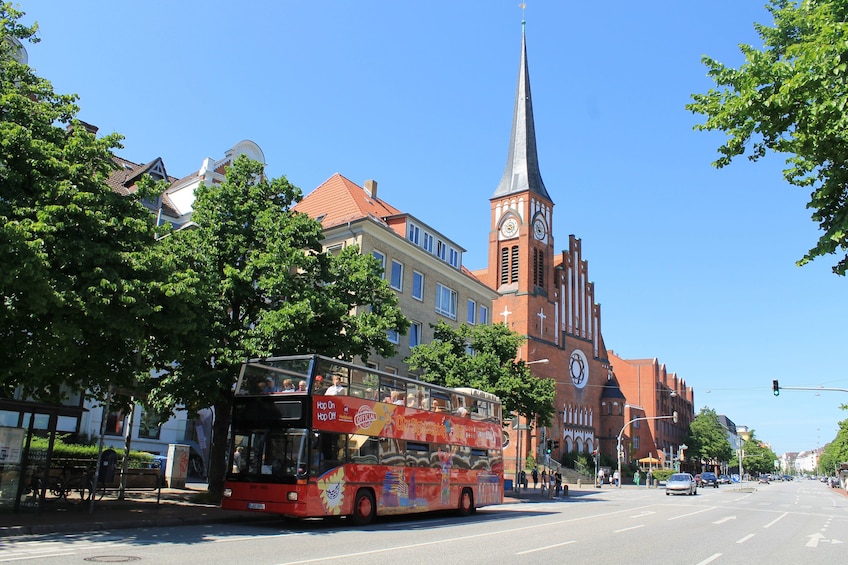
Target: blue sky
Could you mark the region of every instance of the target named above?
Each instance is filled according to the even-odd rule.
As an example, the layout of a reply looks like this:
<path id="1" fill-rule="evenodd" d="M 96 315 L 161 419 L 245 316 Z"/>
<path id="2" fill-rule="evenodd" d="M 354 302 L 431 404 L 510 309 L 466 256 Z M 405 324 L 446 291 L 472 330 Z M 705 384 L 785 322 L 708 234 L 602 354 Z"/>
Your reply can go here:
<path id="1" fill-rule="evenodd" d="M 759 44 L 752 22 L 771 23 L 763 1 L 737 0 L 602 3 L 530 0 L 526 10 L 528 52 L 541 174 L 554 203 L 556 247 L 564 250 L 570 233 L 580 238 L 602 312 L 606 346 L 625 358 L 656 358 L 695 389 L 696 411 L 705 405 L 752 429 L 778 452 L 810 450 L 831 440 L 848 413 L 838 407 L 848 401 L 846 393 L 785 391 L 774 399 L 770 382 L 776 377 L 783 386 L 848 388 L 845 360 L 846 280 L 831 274 L 829 258 L 799 269 L 795 264 L 819 236 L 805 207 L 809 194 L 782 181 L 782 157 L 755 164 L 742 160 L 720 171 L 710 167 L 724 135 L 691 130 L 701 119 L 683 109 L 692 94 L 712 86 L 699 59 L 705 54 L 731 65 L 740 64 L 739 43 Z M 60 92 L 80 94 L 81 119 L 126 137 L 123 157 L 141 163 L 162 156 L 170 175 L 181 177 L 199 169 L 204 157 L 218 158 L 241 139 L 250 139 L 264 149 L 270 176 L 284 176 L 307 193 L 337 172 L 360 184 L 376 178 L 381 198 L 434 226 L 467 249 L 463 262 L 471 269 L 485 267 L 490 199 L 500 179 L 506 158 L 520 51 L 522 13 L 515 0 L 442 2 L 302 1 L 233 2 L 188 0 L 143 2 L 20 0 L 26 23 L 39 22 L 42 43 L 28 47 L 31 65 Z"/>

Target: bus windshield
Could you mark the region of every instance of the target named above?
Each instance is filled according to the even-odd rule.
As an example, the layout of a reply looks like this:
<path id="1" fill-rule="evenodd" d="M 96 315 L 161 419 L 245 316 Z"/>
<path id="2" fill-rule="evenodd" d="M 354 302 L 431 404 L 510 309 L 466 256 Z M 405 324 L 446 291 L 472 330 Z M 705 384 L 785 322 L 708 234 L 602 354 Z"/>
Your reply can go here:
<path id="1" fill-rule="evenodd" d="M 276 481 L 286 482 L 306 475 L 308 467 L 308 430 L 296 428 L 288 429 L 270 428 L 262 430 L 235 430 L 234 437 L 236 446 L 231 473 L 242 478 L 260 479 L 265 476 Z"/>

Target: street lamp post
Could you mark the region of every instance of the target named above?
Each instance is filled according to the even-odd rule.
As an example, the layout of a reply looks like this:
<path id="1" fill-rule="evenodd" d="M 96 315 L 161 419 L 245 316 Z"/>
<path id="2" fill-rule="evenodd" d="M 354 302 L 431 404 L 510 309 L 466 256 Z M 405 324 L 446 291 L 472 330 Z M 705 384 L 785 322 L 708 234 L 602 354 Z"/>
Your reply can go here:
<path id="1" fill-rule="evenodd" d="M 641 421 L 667 419 L 673 419 L 674 424 L 678 422 L 678 414 L 675 410 L 672 415 L 668 416 L 644 417 L 640 417 L 632 419 L 625 424 L 621 429 L 617 437 L 617 466 L 619 479 L 618 484 L 618 488 L 621 488 L 622 481 L 621 478 L 621 462 L 622 458 L 621 445 L 621 441 L 623 433 L 633 422 Z"/>

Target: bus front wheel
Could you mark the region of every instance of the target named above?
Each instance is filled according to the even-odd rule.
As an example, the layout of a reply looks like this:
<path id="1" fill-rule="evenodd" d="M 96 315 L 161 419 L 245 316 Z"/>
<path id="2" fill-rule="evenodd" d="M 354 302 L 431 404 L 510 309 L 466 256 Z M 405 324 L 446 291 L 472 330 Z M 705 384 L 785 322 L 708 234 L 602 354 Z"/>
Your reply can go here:
<path id="1" fill-rule="evenodd" d="M 376 507 L 373 493 L 367 490 L 359 490 L 356 495 L 354 503 L 352 518 L 354 525 L 361 526 L 367 525 L 371 523 L 376 513 Z"/>
<path id="2" fill-rule="evenodd" d="M 467 516 L 474 513 L 476 509 L 474 506 L 473 495 L 470 489 L 464 488 L 461 493 L 459 503 L 459 507 L 458 511 L 461 516 Z"/>

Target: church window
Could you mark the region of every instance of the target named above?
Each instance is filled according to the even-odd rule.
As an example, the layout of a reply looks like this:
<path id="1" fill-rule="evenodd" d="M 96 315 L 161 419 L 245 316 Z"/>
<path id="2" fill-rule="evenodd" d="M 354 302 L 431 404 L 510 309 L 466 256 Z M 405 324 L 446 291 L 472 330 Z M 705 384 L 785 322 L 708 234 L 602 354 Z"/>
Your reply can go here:
<path id="1" fill-rule="evenodd" d="M 534 283 L 537 287 L 544 288 L 544 252 L 538 249 L 534 249 Z"/>
<path id="2" fill-rule="evenodd" d="M 509 281 L 508 277 L 509 275 L 509 252 L 507 247 L 501 248 L 501 259 L 500 280 L 500 284 L 503 285 L 507 284 Z"/>
<path id="3" fill-rule="evenodd" d="M 519 267 L 519 246 L 513 246 L 511 250 L 511 259 L 510 282 L 514 283 L 518 281 Z"/>

